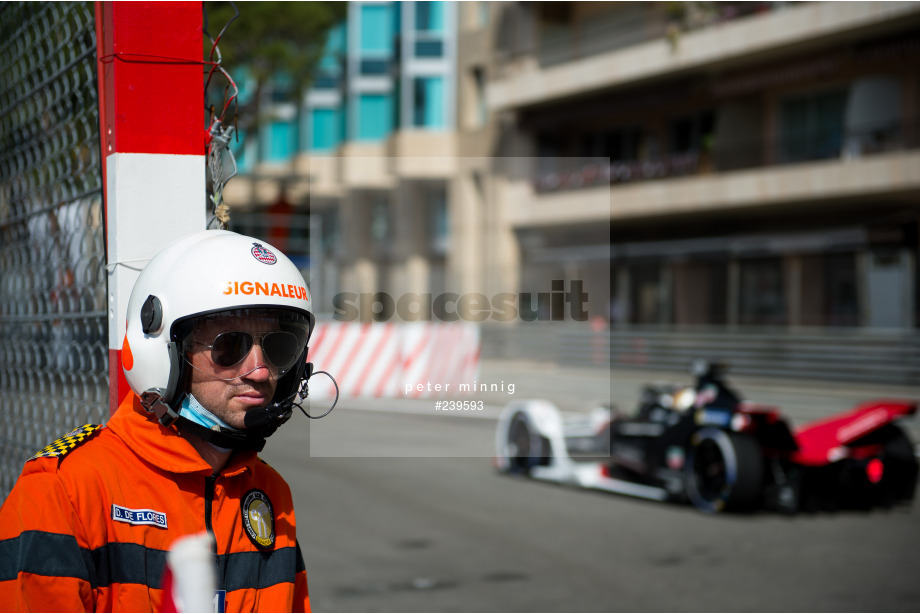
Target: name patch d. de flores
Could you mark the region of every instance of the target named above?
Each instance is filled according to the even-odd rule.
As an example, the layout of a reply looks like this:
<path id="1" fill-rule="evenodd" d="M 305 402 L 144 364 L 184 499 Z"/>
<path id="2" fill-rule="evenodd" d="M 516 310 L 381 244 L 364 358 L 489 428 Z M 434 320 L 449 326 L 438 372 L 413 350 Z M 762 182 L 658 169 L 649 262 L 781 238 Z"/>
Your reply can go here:
<path id="1" fill-rule="evenodd" d="M 112 520 L 127 523 L 133 525 L 147 525 L 154 526 L 165 529 L 167 528 L 167 518 L 165 513 L 149 509 L 132 509 L 112 504 Z"/>
<path id="2" fill-rule="evenodd" d="M 273 548 L 275 541 L 275 535 L 274 518 L 272 505 L 266 494 L 259 490 L 255 489 L 247 492 L 241 503 L 242 520 L 244 528 L 249 538 L 258 549 L 265 550 Z"/>

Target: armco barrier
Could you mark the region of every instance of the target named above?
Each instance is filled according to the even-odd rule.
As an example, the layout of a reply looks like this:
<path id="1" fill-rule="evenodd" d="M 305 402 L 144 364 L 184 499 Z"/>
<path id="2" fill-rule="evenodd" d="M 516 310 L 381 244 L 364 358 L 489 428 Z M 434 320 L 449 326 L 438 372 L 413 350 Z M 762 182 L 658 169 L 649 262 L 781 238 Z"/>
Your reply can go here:
<path id="1" fill-rule="evenodd" d="M 478 377 L 480 342 L 479 327 L 468 323 L 391 323 L 319 322 L 311 338 L 308 358 L 318 370 L 327 371 L 337 380 L 342 397 L 424 398 L 438 396 L 450 396 L 461 393 L 461 384 L 471 385 Z M 310 397 L 315 398 L 330 398 L 335 393 L 332 384 L 323 376 L 317 376 L 310 381 Z"/>
<path id="2" fill-rule="evenodd" d="M 920 384 L 920 331 L 907 329 L 782 329 L 710 327 L 680 328 L 640 326 L 595 330 L 586 324 L 535 323 L 514 327 L 482 327 L 483 357 L 487 359 L 540 360 L 566 366 L 657 369 L 662 370 L 685 371 L 694 358 L 721 359 L 729 361 L 733 374 L 914 386 Z"/>

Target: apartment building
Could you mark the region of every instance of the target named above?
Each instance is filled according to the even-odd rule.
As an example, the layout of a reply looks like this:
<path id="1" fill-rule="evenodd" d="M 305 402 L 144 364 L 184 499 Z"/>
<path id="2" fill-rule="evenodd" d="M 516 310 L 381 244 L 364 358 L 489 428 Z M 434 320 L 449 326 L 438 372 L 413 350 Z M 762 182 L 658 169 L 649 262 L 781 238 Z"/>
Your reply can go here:
<path id="1" fill-rule="evenodd" d="M 330 314 L 333 294 L 345 290 L 363 294 L 384 291 L 395 294 L 446 288 L 448 187 L 455 173 L 456 57 L 456 2 L 349 2 L 346 21 L 332 31 L 314 83 L 300 104 L 300 123 L 287 129 L 300 131 L 299 147 L 277 160 L 263 154 L 273 151 L 271 143 L 260 142 L 263 157 L 230 183 L 226 197 L 236 211 L 232 224 L 277 239 L 253 226 L 270 223 L 277 236 L 294 219 L 310 233 L 312 244 L 297 244 L 308 257 L 310 280 L 319 310 Z M 276 104 L 278 118 L 293 117 L 282 102 Z M 285 145 L 295 142 L 275 127 L 275 133 Z"/>
<path id="2" fill-rule="evenodd" d="M 917 245 L 920 226 L 920 71 L 920 2 L 857 3 L 582 3 L 496 4 L 501 14 L 493 25 L 494 54 L 483 59 L 489 112 L 502 120 L 491 151 L 533 160 L 520 177 L 498 173 L 520 251 L 522 278 L 531 270 L 546 278 L 565 261 L 585 267 L 607 239 L 599 229 L 609 225 L 610 319 L 614 325 L 916 328 L 918 321 Z"/>

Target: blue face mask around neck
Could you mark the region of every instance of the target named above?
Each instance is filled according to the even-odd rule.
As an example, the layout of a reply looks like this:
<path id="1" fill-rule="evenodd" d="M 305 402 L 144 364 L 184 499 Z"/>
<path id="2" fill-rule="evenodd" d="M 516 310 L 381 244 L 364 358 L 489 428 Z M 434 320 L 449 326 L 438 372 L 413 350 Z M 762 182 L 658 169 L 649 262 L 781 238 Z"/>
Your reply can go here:
<path id="1" fill-rule="evenodd" d="M 240 431 L 230 426 L 201 405 L 193 395 L 188 393 L 183 400 L 179 415 L 189 420 L 210 430 L 215 426 L 219 427 L 221 430 Z M 212 447 L 221 452 L 227 452 L 232 451 L 228 448 L 223 448 L 208 442 Z"/>

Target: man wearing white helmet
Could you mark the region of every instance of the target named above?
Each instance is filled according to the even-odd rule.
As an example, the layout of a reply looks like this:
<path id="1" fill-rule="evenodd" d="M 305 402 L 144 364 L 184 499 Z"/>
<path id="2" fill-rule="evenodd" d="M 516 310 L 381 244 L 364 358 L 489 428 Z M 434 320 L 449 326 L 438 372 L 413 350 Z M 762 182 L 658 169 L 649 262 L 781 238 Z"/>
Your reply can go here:
<path id="1" fill-rule="evenodd" d="M 180 239 L 157 254 L 140 274 L 129 301 L 122 362 L 132 392 L 104 428 L 88 424 L 59 439 L 29 460 L 0 513 L 0 611 L 155 611 L 170 602 L 161 589 L 167 551 L 177 538 L 206 531 L 212 534 L 218 586 L 213 602 L 217 611 L 307 611 L 309 602 L 304 565 L 297 541 L 291 492 L 279 474 L 255 456 L 270 435 L 288 419 L 307 376 L 307 344 L 314 322 L 308 291 L 300 272 L 285 256 L 264 242 L 225 231 L 205 231 Z"/>

